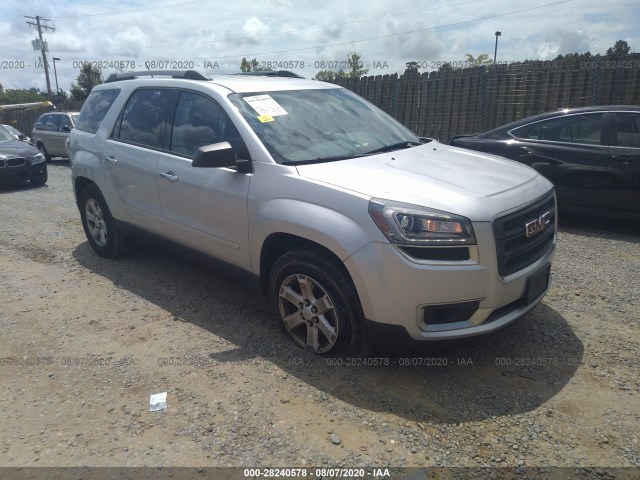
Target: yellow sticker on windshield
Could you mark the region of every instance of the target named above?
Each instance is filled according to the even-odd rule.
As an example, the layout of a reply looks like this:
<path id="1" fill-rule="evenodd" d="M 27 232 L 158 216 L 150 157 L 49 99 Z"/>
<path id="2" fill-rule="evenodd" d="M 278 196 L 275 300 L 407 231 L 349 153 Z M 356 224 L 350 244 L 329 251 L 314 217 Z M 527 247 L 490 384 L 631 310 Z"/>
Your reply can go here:
<path id="1" fill-rule="evenodd" d="M 258 116 L 257 118 L 261 123 L 272 122 L 274 121 L 274 118 L 272 116 L 268 115 L 260 115 L 262 116 Z"/>

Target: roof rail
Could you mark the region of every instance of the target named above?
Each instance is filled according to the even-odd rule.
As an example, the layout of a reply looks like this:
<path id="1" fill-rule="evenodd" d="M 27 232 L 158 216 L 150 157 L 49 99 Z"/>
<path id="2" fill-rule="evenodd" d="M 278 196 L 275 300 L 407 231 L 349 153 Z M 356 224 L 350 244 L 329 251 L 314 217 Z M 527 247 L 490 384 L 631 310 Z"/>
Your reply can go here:
<path id="1" fill-rule="evenodd" d="M 141 77 L 169 76 L 173 78 L 180 78 L 196 80 L 212 80 L 210 78 L 197 71 L 193 70 L 151 70 L 147 71 L 128 72 L 120 73 L 115 73 L 110 75 L 104 83 L 108 83 L 125 80 L 128 80 Z"/>
<path id="2" fill-rule="evenodd" d="M 231 75 L 241 75 L 258 76 L 279 77 L 298 78 L 302 79 L 306 78 L 302 76 L 293 72 L 284 70 L 274 71 L 268 70 L 270 71 L 256 71 L 235 73 Z"/>

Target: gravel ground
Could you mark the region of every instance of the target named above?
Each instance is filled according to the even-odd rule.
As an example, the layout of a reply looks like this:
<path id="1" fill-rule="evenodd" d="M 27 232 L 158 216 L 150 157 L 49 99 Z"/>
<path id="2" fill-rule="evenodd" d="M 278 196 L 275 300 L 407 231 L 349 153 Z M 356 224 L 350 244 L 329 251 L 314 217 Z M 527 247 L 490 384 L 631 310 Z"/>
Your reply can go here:
<path id="1" fill-rule="evenodd" d="M 253 466 L 408 467 L 414 466 L 499 467 L 640 467 L 640 345 L 640 235 L 637 226 L 580 218 L 562 221 L 554 270 L 554 285 L 542 304 L 514 326 L 484 339 L 407 359 L 400 355 L 366 360 L 389 365 L 366 365 L 320 359 L 298 349 L 279 330 L 264 298 L 223 274 L 142 243 L 127 257 L 110 262 L 95 255 L 85 239 L 71 190 L 68 162 L 52 162 L 48 186 L 0 189 L 0 404 L 3 410 L 0 443 L 0 466 Z M 167 391 L 168 409 L 149 413 L 149 394 Z M 596 478 L 612 478 L 610 472 L 599 469 Z"/>

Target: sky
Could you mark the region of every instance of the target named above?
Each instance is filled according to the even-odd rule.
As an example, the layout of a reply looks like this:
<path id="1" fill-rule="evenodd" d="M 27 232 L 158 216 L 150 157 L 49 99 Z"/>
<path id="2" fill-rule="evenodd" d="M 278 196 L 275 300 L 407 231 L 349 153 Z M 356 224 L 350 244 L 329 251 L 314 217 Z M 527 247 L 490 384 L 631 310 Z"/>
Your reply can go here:
<path id="1" fill-rule="evenodd" d="M 366 0 L 261 0 L 225 2 L 218 0 L 63 0 L 3 0 L 0 9 L 0 83 L 5 88 L 35 88 L 47 90 L 40 52 L 33 50 L 32 42 L 37 36 L 36 28 L 27 24 L 37 16 L 48 20 L 41 23 L 52 28 L 42 31 L 48 46 L 51 85 L 55 92 L 54 57 L 59 89 L 68 91 L 78 74 L 81 63 L 87 61 L 102 68 L 104 77 L 119 70 L 174 69 L 192 68 L 211 76 L 238 72 L 242 58 L 256 59 L 261 66 L 291 70 L 310 78 L 319 70 L 344 66 L 349 52 L 357 51 L 370 74 L 403 73 L 406 62 L 417 61 L 422 71 L 434 70 L 443 61 L 462 66 L 468 52 L 475 56 L 484 52 L 493 57 L 497 31 L 501 32 L 498 42 L 497 62 L 511 62 L 529 59 L 552 60 L 559 54 L 588 51 L 602 54 L 619 39 L 627 41 L 634 51 L 640 52 L 640 2 L 636 0 L 458 0 L 444 1 L 396 0 L 389 2 Z"/>

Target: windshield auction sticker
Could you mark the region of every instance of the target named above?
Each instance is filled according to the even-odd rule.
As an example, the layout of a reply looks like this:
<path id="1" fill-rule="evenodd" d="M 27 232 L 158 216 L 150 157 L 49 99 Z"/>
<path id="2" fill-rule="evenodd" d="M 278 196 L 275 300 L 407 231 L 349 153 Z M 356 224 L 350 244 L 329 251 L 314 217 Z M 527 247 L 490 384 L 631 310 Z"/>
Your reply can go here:
<path id="1" fill-rule="evenodd" d="M 289 114 L 269 95 L 258 95 L 243 98 L 260 116 L 274 117 Z"/>

